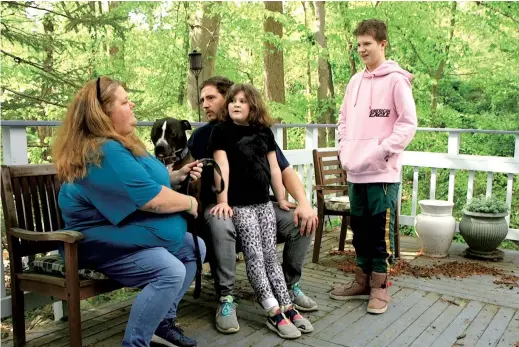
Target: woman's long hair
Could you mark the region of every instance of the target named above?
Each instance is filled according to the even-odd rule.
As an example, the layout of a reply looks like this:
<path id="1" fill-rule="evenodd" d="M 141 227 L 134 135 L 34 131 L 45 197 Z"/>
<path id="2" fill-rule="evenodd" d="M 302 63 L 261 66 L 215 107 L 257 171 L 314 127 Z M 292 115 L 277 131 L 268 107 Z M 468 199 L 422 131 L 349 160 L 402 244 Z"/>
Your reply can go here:
<path id="1" fill-rule="evenodd" d="M 228 106 L 236 95 L 242 90 L 244 93 L 250 108 L 249 115 L 249 125 L 261 125 L 267 127 L 271 127 L 273 123 L 272 119 L 264 102 L 259 91 L 255 87 L 250 84 L 234 84 L 227 92 L 225 100 L 225 105 L 219 118 L 224 121 L 230 120 L 230 115 L 228 111 Z"/>
<path id="2" fill-rule="evenodd" d="M 68 108 L 63 124 L 60 128 L 52 146 L 52 155 L 57 171 L 58 177 L 63 181 L 71 182 L 86 176 L 88 164 L 100 165 L 102 157 L 100 147 L 106 140 L 111 139 L 118 141 L 135 155 L 141 156 L 146 154 L 145 144 L 134 134 L 127 136 L 122 136 L 116 132 L 109 115 L 115 100 L 115 93 L 122 83 L 107 77 L 101 77 L 98 84 L 97 80 L 90 81 L 75 95 Z M 97 95 L 97 84 L 100 88 L 100 102 Z"/>

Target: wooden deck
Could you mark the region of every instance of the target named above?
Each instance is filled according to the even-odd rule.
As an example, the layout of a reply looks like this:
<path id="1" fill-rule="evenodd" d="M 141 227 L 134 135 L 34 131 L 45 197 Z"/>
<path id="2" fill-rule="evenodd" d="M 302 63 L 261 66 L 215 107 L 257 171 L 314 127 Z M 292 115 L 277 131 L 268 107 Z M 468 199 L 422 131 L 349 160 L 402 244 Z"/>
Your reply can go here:
<path id="1" fill-rule="evenodd" d="M 290 341 L 283 340 L 266 328 L 264 315 L 259 305 L 254 302 L 253 293 L 247 281 L 243 261 L 237 267 L 237 291 L 240 298 L 237 310 L 241 329 L 237 334 L 225 335 L 218 333 L 214 327 L 214 316 L 216 305 L 215 295 L 211 279 L 203 281 L 202 299 L 194 300 L 190 294 L 181 302 L 179 310 L 179 323 L 188 335 L 196 338 L 200 346 L 265 346 L 308 346 L 321 347 L 344 346 L 414 346 L 418 347 L 433 346 L 519 346 L 519 288 L 493 284 L 493 276 L 473 276 L 465 279 L 443 277 L 428 279 L 400 276 L 393 278 L 390 289 L 393 299 L 387 313 L 379 316 L 366 314 L 366 301 L 337 302 L 329 299 L 328 293 L 333 283 L 346 282 L 352 278 L 352 274 L 344 274 L 333 266 L 341 256 L 330 256 L 328 251 L 337 245 L 337 232 L 324 235 L 320 265 L 311 263 L 311 253 L 308 253 L 301 283 L 303 291 L 319 303 L 319 311 L 305 315 L 313 322 L 315 331 L 296 340 Z M 83 313 L 83 346 L 110 347 L 120 346 L 132 300 L 120 303 L 112 304 Z M 54 323 L 28 333 L 28 346 L 49 347 L 68 346 L 67 323 Z M 413 264 L 429 264 L 463 259 L 459 255 L 466 246 L 457 244 L 452 245 L 450 257 L 439 261 L 423 257 L 417 257 L 418 246 L 415 239 L 402 237 L 402 255 Z M 510 275 L 519 275 L 519 252 L 507 251 L 504 261 L 497 263 L 482 263 L 488 266 L 493 266 Z M 2 341 L 2 346 L 12 346 L 12 340 Z"/>

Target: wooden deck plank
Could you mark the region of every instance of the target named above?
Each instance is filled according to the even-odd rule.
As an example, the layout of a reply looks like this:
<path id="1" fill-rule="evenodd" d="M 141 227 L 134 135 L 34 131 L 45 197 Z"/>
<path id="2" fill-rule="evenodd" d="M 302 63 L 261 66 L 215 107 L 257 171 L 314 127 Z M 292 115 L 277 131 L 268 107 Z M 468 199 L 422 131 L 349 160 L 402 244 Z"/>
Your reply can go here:
<path id="1" fill-rule="evenodd" d="M 363 301 L 361 305 L 356 307 L 336 321 L 331 324 L 313 336 L 316 338 L 322 339 L 330 342 L 333 337 L 345 330 L 354 323 L 361 318 L 366 314 L 367 306 L 367 301 Z"/>
<path id="2" fill-rule="evenodd" d="M 343 303 L 343 305 L 339 307 L 331 313 L 313 323 L 314 331 L 311 335 L 316 335 L 324 329 L 336 322 L 340 320 L 347 314 L 362 305 L 366 301 L 360 300 L 350 300 L 352 301 L 347 301 Z"/>
<path id="3" fill-rule="evenodd" d="M 128 314 L 131 306 L 126 306 L 119 309 L 97 317 L 90 319 L 82 324 L 83 334 L 83 338 L 85 337 L 89 329 L 94 329 L 95 332 L 107 321 L 116 320 L 123 321 L 127 321 Z M 58 346 L 63 343 L 68 343 L 69 337 L 67 324 L 63 323 L 63 328 L 55 332 L 30 341 L 27 343 L 27 347 L 39 347 L 55 345 Z"/>
<path id="4" fill-rule="evenodd" d="M 463 333 L 464 337 L 459 339 L 457 342 L 466 346 L 475 346 L 477 342 L 486 329 L 489 324 L 499 309 L 499 306 L 492 305 L 490 304 L 486 304 L 469 326 Z"/>
<path id="5" fill-rule="evenodd" d="M 333 343 L 318 339 L 314 337 L 306 335 L 303 335 L 302 337 L 296 340 L 290 341 L 286 341 L 281 344 L 281 346 L 286 347 L 300 347 L 304 346 L 319 347 L 337 347 L 346 346 L 346 343 L 341 345 Z"/>
<path id="6" fill-rule="evenodd" d="M 343 341 L 350 340 L 351 336 L 352 327 L 357 327 L 359 321 L 365 319 L 371 320 L 374 316 L 367 314 L 367 301 L 365 301 L 359 306 L 351 311 L 339 320 L 335 322 L 328 327 L 324 329 L 319 333 L 315 335 L 315 337 L 331 342 L 339 344 Z M 389 304 L 394 307 L 397 303 L 403 301 L 403 299 L 413 292 L 415 290 L 403 288 L 393 295 L 393 301 Z M 348 335 L 345 337 L 341 335 Z"/>
<path id="7" fill-rule="evenodd" d="M 463 335 L 462 334 L 465 330 L 475 318 L 485 305 L 481 302 L 475 301 L 470 301 L 464 308 L 460 313 L 444 331 L 441 333 L 431 346 L 434 347 L 451 346 L 458 341 L 458 337 Z"/>
<path id="8" fill-rule="evenodd" d="M 130 307 L 132 305 L 134 298 L 133 298 L 117 303 L 108 303 L 94 309 L 81 311 L 81 316 L 82 326 L 89 326 L 89 321 L 97 318 L 103 315 L 112 313 L 121 309 Z M 43 327 L 30 330 L 26 332 L 26 337 L 28 342 L 27 347 L 32 346 L 28 343 L 36 339 L 42 339 L 47 335 L 52 335 L 58 333 L 60 331 L 65 331 L 61 334 L 68 334 L 68 327 L 66 323 L 60 321 L 58 322 L 51 322 Z M 2 346 L 8 347 L 12 347 L 12 335 L 10 337 L 2 341 Z"/>
<path id="9" fill-rule="evenodd" d="M 519 310 L 517 310 L 514 316 L 510 322 L 499 342 L 498 347 L 504 347 L 515 346 L 513 347 L 519 346 Z"/>
<path id="10" fill-rule="evenodd" d="M 104 329 L 96 332 L 97 333 L 87 336 L 83 336 L 83 346 L 94 346 L 98 343 L 102 343 L 103 341 L 108 339 L 120 337 L 121 341 L 127 324 L 127 321 L 119 322 L 117 324 L 111 325 L 108 327 L 104 327 Z M 69 345 L 67 340 L 64 344 L 53 344 L 52 347 L 64 347 Z"/>
<path id="11" fill-rule="evenodd" d="M 400 316 L 399 316 L 397 320 L 391 324 L 367 344 L 370 346 L 377 347 L 384 347 L 391 343 L 391 342 L 403 332 L 425 312 L 433 305 L 435 304 L 440 297 L 440 295 L 435 293 L 428 293 L 424 298 L 417 303 L 410 309 Z"/>
<path id="12" fill-rule="evenodd" d="M 119 333 L 107 338 L 102 341 L 89 345 L 84 345 L 84 347 L 119 347 L 121 346 L 124 335 L 124 330 Z"/>
<path id="13" fill-rule="evenodd" d="M 481 337 L 478 341 L 475 347 L 487 347 L 496 346 L 499 342 L 502 336 L 505 332 L 512 318 L 516 312 L 516 310 L 509 308 L 505 307 L 501 307 L 494 317 Z"/>
<path id="14" fill-rule="evenodd" d="M 464 308 L 455 304 L 450 304 L 423 332 L 419 335 L 411 345 L 413 347 L 423 347 L 430 346 L 437 338 L 451 323 L 462 310 Z M 455 298 L 444 297 L 444 299 L 450 300 Z"/>
<path id="15" fill-rule="evenodd" d="M 256 346 L 260 343 L 266 339 L 268 342 L 272 342 L 276 341 L 277 345 L 284 341 L 266 327 L 256 331 L 252 334 L 248 335 L 246 338 L 236 342 L 232 347 L 247 347 Z"/>
<path id="16" fill-rule="evenodd" d="M 449 305 L 447 301 L 442 300 L 438 300 L 418 318 L 394 340 L 390 342 L 388 346 L 393 347 L 402 347 L 411 345 L 418 337 L 422 333 L 446 310 Z M 448 297 L 443 296 L 439 299 L 447 299 Z"/>
<path id="17" fill-rule="evenodd" d="M 406 287 L 425 290 L 442 294 L 446 294 L 465 299 L 479 301 L 491 304 L 519 309 L 519 296 L 502 293 L 497 292 L 490 290 L 486 291 L 471 288 L 468 291 L 466 286 L 457 286 L 453 284 L 447 279 L 433 279 L 413 278 L 409 276 L 393 277 L 393 283 Z"/>
<path id="18" fill-rule="evenodd" d="M 247 319 L 243 319 L 239 321 L 240 329 L 238 333 L 232 334 L 220 334 L 218 339 L 212 342 L 211 346 L 227 346 L 225 347 L 233 346 L 239 341 L 245 339 L 252 334 L 263 327 L 259 324 L 253 321 L 245 320 Z"/>
<path id="19" fill-rule="evenodd" d="M 387 328 L 391 326 L 395 321 L 427 295 L 427 293 L 422 291 L 413 291 L 413 292 L 400 298 L 397 294 L 389 305 L 388 310 L 390 314 L 376 315 L 367 314 L 350 327 L 349 329 L 334 337 L 330 342 L 338 343 L 341 341 L 348 341 L 348 345 L 355 346 L 366 346 L 375 337 Z M 402 293 L 402 289 L 399 293 Z"/>
<path id="20" fill-rule="evenodd" d="M 123 337 L 127 322 L 128 316 L 125 316 L 125 320 L 121 321 L 120 318 L 107 321 L 103 324 L 97 326 L 95 330 L 89 329 L 83 331 L 83 344 L 86 346 L 98 347 L 103 345 L 106 340 L 111 341 L 115 340 L 114 343 L 120 345 Z M 185 307 L 179 311 L 188 312 L 181 317 L 179 316 L 178 322 L 181 327 L 192 323 L 193 321 L 207 314 L 201 306 L 191 305 L 192 306 Z M 61 347 L 68 346 L 68 339 L 66 339 L 64 343 L 57 344 L 57 340 L 51 345 L 54 347 Z"/>

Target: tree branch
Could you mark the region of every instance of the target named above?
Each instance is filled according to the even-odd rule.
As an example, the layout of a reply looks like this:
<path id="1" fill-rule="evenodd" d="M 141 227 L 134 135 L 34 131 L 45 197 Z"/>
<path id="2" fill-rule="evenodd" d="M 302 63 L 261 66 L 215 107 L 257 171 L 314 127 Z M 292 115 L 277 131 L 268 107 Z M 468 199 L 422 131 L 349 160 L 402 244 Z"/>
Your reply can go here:
<path id="1" fill-rule="evenodd" d="M 48 104 L 57 106 L 65 108 L 67 107 L 65 105 L 42 99 L 15 91 L 8 88 L 4 86 L 1 87 L 1 88 L 21 97 L 30 99 L 34 100 Z"/>
<path id="2" fill-rule="evenodd" d="M 20 7 L 31 8 L 44 11 L 51 13 L 70 19 L 76 19 L 73 17 L 71 17 L 67 15 L 60 13 L 47 9 L 35 6 L 20 2 L 8 2 L 9 5 L 19 6 Z"/>
<path id="3" fill-rule="evenodd" d="M 37 65 L 39 64 L 24 59 L 14 55 L 1 49 L 0 48 L 0 52 L 8 56 L 14 58 L 15 62 L 20 63 L 22 62 L 26 64 L 34 67 L 45 72 L 46 73 L 54 77 L 60 81 L 79 89 L 81 87 L 80 86 L 66 80 L 54 73 L 46 70 L 43 66 Z"/>
<path id="4" fill-rule="evenodd" d="M 434 77 L 438 80 L 442 78 L 444 71 L 445 66 L 450 52 L 450 47 L 454 33 L 456 21 L 456 17 L 455 15 L 457 7 L 457 2 L 453 2 L 452 4 L 451 11 L 451 19 L 450 23 L 449 36 L 446 43 L 445 50 L 445 55 L 444 59 L 441 60 L 439 65 L 435 73 Z"/>
<path id="5" fill-rule="evenodd" d="M 406 34 L 404 32 L 399 26 L 395 25 L 395 26 L 402 34 L 407 40 L 411 46 L 411 47 L 416 55 L 420 61 L 426 68 L 428 70 L 428 74 L 432 76 L 433 72 L 433 70 L 427 65 L 418 52 L 416 47 L 410 38 L 408 38 Z"/>
<path id="6" fill-rule="evenodd" d="M 515 23 L 519 25 L 519 20 L 513 17 L 509 14 L 504 12 L 497 8 L 490 6 L 487 4 L 481 1 L 476 1 L 476 4 L 487 8 L 495 12 L 500 14 L 505 17 L 511 20 Z"/>

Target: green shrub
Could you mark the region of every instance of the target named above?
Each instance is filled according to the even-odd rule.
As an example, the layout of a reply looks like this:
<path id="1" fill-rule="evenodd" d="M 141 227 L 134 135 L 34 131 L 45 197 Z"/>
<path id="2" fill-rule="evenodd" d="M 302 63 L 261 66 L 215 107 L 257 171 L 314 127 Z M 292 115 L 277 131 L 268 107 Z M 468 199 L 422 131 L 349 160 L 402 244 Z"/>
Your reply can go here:
<path id="1" fill-rule="evenodd" d="M 494 197 L 487 198 L 482 195 L 481 196 L 471 199 L 467 204 L 465 208 L 467 211 L 479 213 L 490 213 L 494 214 L 507 212 L 508 208 L 505 202 Z"/>

